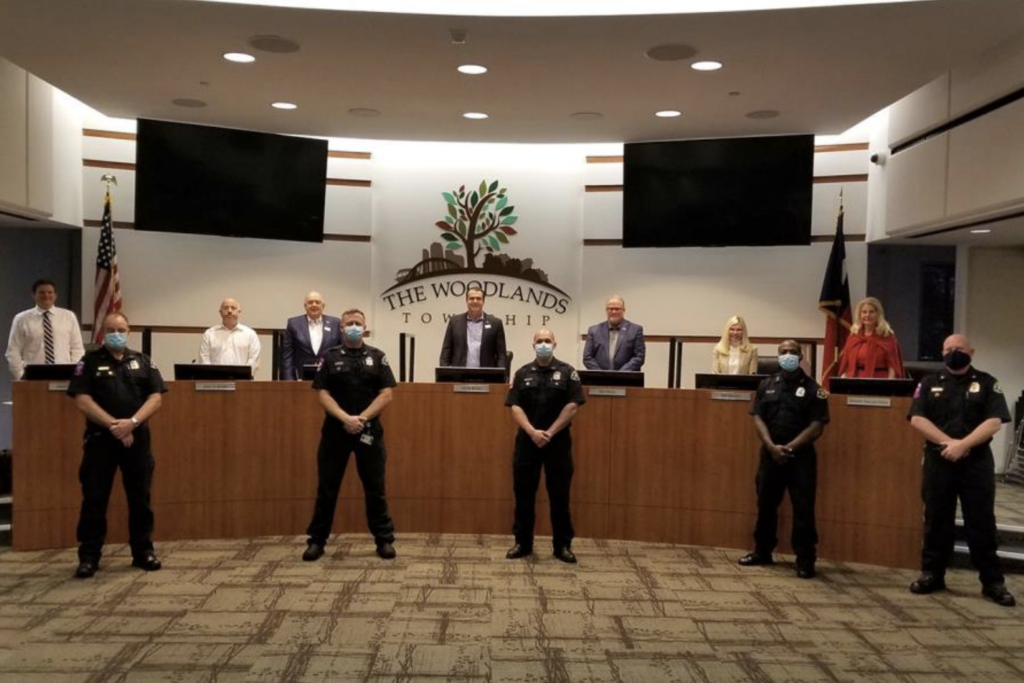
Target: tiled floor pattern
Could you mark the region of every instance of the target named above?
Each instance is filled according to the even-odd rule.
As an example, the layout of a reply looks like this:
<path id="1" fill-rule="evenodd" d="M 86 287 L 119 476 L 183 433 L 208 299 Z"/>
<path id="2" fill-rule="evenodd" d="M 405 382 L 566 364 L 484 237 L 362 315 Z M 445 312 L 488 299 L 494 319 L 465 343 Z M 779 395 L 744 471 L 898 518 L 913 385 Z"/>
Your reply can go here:
<path id="1" fill-rule="evenodd" d="M 0 554 L 0 681 L 16 683 L 243 682 L 426 681 L 565 682 L 572 681 L 659 682 L 808 681 L 900 683 L 1024 681 L 1024 608 L 1006 610 L 980 598 L 976 576 L 964 570 L 950 573 L 950 592 L 921 597 L 906 591 L 914 572 L 822 562 L 818 580 L 796 580 L 791 563 L 745 570 L 735 565 L 737 551 L 625 542 L 578 540 L 574 545 L 581 564 L 569 567 L 544 554 L 527 561 L 504 560 L 508 537 L 411 535 L 398 538 L 396 562 L 378 560 L 368 536 L 339 537 L 319 563 L 300 562 L 303 540 L 297 537 L 163 543 L 158 546 L 165 568 L 150 575 L 132 568 L 125 546 L 110 547 L 99 574 L 91 580 L 74 580 L 74 550 Z M 1010 576 L 1010 588 L 1024 599 L 1024 581 Z"/>

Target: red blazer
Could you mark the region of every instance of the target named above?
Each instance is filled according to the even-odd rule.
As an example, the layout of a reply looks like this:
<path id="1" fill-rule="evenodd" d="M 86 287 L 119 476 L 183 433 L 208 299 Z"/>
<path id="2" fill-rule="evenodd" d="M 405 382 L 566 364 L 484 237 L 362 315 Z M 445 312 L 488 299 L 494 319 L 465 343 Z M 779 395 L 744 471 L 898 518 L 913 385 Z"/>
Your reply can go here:
<path id="1" fill-rule="evenodd" d="M 844 347 L 838 371 L 840 376 L 867 378 L 887 378 L 889 367 L 894 369 L 896 378 L 903 378 L 905 374 L 900 348 L 895 335 L 884 337 L 877 334 L 869 336 L 858 333 L 849 336 Z M 859 358 L 864 354 L 864 359 Z"/>

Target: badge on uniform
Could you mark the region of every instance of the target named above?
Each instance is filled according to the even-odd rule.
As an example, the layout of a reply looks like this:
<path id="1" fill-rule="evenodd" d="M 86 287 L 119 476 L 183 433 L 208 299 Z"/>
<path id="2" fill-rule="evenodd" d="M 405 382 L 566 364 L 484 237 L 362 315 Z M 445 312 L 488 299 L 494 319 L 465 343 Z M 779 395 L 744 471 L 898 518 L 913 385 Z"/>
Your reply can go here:
<path id="1" fill-rule="evenodd" d="M 368 366 L 373 366 L 373 360 L 372 356 L 367 356 L 365 360 L 365 364 Z"/>
<path id="2" fill-rule="evenodd" d="M 804 397 L 806 393 L 805 388 L 801 386 L 796 389 L 795 394 L 796 397 Z"/>
<path id="3" fill-rule="evenodd" d="M 374 436 L 368 433 L 363 433 L 360 437 L 360 442 L 366 445 L 372 445 L 374 441 Z"/>
<path id="4" fill-rule="evenodd" d="M 976 382 L 972 382 L 969 388 L 969 393 L 979 393 L 981 389 L 979 382 L 975 381 Z"/>
<path id="5" fill-rule="evenodd" d="M 552 376 L 553 381 L 558 381 L 561 379 L 561 375 L 560 371 L 555 371 Z"/>
<path id="6" fill-rule="evenodd" d="M 132 359 L 134 360 L 129 361 L 129 369 L 134 370 L 139 370 L 140 368 L 139 364 L 136 360 Z"/>
<path id="7" fill-rule="evenodd" d="M 939 394 L 943 393 L 944 389 L 943 387 L 939 386 L 935 387 L 931 387 L 931 392 L 936 395 Z"/>

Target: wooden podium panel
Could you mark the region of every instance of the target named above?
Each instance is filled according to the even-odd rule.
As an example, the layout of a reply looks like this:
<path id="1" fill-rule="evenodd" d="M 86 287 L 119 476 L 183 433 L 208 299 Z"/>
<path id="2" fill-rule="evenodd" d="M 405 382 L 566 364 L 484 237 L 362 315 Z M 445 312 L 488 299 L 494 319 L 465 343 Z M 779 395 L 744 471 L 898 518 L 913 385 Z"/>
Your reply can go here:
<path id="1" fill-rule="evenodd" d="M 576 535 L 750 549 L 756 512 L 754 484 L 759 447 L 746 401 L 717 400 L 716 392 L 628 388 L 623 396 L 589 395 L 573 426 L 575 474 L 571 496 Z M 153 449 L 157 464 L 153 489 L 157 540 L 303 534 L 312 512 L 316 489 L 316 455 L 323 413 L 308 382 L 237 382 L 233 391 L 197 391 L 197 382 L 171 382 L 161 412 L 153 419 Z M 388 499 L 398 532 L 511 534 L 513 510 L 512 459 L 515 425 L 504 403 L 506 388 L 493 384 L 486 393 L 460 393 L 447 384 L 401 384 L 384 416 Z M 921 441 L 905 421 L 908 399 L 892 399 L 891 407 L 847 406 L 845 397 L 830 398 L 832 420 L 818 444 L 819 474 L 817 514 L 822 558 L 903 567 L 917 566 L 921 535 L 920 468 Z M 71 400 L 45 382 L 17 382 L 14 388 L 14 547 L 19 550 L 73 546 L 81 492 L 77 478 L 84 420 Z M 348 467 L 335 520 L 334 532 L 366 532 L 362 492 L 354 463 Z M 126 508 L 119 480 L 110 501 L 109 542 L 126 540 Z M 543 481 L 538 496 L 538 535 L 551 534 Z M 791 523 L 786 503 L 780 519 L 780 549 L 787 550 Z"/>

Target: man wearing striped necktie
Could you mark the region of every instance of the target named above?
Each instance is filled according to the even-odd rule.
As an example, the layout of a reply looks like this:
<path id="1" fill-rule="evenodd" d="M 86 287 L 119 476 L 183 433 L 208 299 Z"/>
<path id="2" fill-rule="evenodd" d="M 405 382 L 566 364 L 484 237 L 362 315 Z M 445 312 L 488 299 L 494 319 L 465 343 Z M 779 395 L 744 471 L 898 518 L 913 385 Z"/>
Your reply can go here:
<path id="1" fill-rule="evenodd" d="M 26 364 L 75 364 L 85 353 L 78 319 L 72 311 L 55 306 L 57 296 L 56 283 L 47 279 L 39 279 L 33 285 L 32 292 L 37 306 L 20 313 L 13 319 L 6 356 L 11 374 L 15 380 L 22 378 Z"/>

